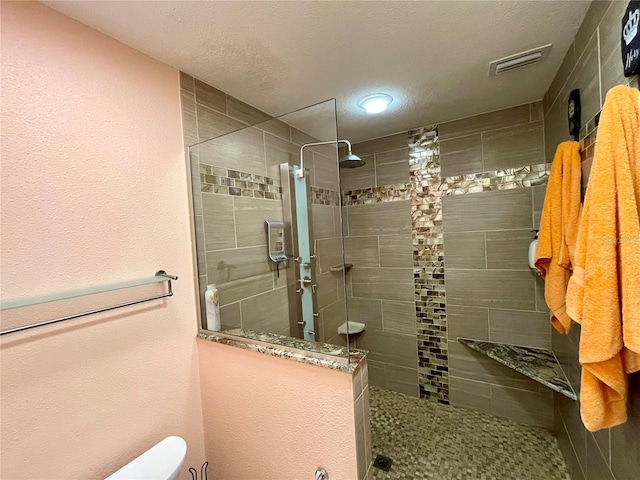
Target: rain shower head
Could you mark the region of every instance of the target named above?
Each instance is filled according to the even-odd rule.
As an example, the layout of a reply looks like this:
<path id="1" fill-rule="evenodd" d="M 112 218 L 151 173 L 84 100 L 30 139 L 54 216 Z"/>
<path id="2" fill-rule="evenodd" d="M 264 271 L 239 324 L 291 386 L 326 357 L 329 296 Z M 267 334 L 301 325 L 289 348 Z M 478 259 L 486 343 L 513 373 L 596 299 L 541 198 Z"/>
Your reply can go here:
<path id="1" fill-rule="evenodd" d="M 349 151 L 347 154 L 339 159 L 339 168 L 357 168 L 362 166 L 366 164 L 366 162 L 356 155 Z"/>

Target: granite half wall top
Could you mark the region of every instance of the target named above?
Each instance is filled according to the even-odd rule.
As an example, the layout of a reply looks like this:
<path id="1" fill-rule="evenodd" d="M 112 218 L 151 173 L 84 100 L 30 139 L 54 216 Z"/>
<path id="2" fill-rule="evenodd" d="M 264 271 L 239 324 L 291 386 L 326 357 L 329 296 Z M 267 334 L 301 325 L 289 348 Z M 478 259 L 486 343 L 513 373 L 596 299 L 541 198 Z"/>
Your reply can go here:
<path id="1" fill-rule="evenodd" d="M 198 338 L 276 357 L 293 360 L 301 363 L 305 363 L 348 373 L 353 373 L 366 357 L 367 352 L 363 350 L 344 347 L 325 343 L 311 341 L 269 333 L 258 332 L 250 330 L 236 329 L 230 329 L 222 332 L 202 331 L 198 334 Z"/>

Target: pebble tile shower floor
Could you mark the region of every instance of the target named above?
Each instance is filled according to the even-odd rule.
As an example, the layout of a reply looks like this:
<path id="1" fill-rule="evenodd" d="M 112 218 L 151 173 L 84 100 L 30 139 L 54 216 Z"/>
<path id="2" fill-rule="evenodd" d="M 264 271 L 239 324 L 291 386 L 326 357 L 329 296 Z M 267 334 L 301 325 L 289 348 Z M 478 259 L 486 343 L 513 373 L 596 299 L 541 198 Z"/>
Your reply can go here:
<path id="1" fill-rule="evenodd" d="M 392 458 L 393 463 L 389 473 L 372 467 L 374 479 L 388 479 L 487 480 L 491 479 L 544 480 L 571 480 L 556 439 L 552 433 L 542 428 L 523 425 L 504 419 L 471 410 L 438 404 L 370 386 L 371 422 L 373 457 L 379 454 Z"/>

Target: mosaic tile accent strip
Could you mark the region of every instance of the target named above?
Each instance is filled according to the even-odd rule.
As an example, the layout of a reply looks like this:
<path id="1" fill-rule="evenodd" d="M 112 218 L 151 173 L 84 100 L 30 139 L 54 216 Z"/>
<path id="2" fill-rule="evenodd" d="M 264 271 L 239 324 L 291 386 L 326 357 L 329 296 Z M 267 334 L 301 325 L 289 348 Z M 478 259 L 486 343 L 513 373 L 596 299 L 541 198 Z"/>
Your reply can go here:
<path id="1" fill-rule="evenodd" d="M 431 479 L 436 480 L 455 479 L 459 480 L 502 479 L 535 480 L 571 480 L 556 438 L 552 433 L 542 428 L 524 425 L 483 413 L 457 407 L 435 404 L 394 392 L 369 386 L 371 411 L 372 458 L 379 454 L 393 458 L 393 463 L 389 472 L 373 468 L 373 479 Z"/>
<path id="2" fill-rule="evenodd" d="M 459 342 L 520 373 L 576 401 L 577 397 L 552 351 L 538 348 L 509 345 L 468 339 L 458 338 Z"/>
<path id="3" fill-rule="evenodd" d="M 199 163 L 201 186 L 201 192 L 206 193 L 213 193 L 227 195 L 278 200 L 282 199 L 282 192 L 279 179 L 208 165 Z"/>
<path id="4" fill-rule="evenodd" d="M 367 352 L 361 350 L 333 345 L 274 334 L 238 329 L 231 329 L 224 332 L 211 332 L 201 331 L 197 337 L 204 340 L 236 347 L 263 354 L 318 366 L 347 373 L 353 373 L 366 356 Z"/>
<path id="5" fill-rule="evenodd" d="M 411 184 L 396 184 L 369 188 L 344 191 L 342 197 L 343 206 L 349 206 L 370 204 L 395 201 L 404 200 L 409 200 L 411 197 Z"/>
<path id="6" fill-rule="evenodd" d="M 445 263 L 444 252 L 441 197 L 446 196 L 527 187 L 546 184 L 551 164 L 543 163 L 516 168 L 441 178 L 441 173 L 437 127 L 431 126 L 409 132 L 412 228 L 414 277 L 417 323 L 419 384 L 421 397 L 448 405 L 448 361 L 446 320 Z"/>
<path id="7" fill-rule="evenodd" d="M 444 251 L 441 198 L 443 191 L 440 173 L 440 159 L 437 127 L 426 127 L 409 132 L 410 195 L 411 203 L 414 281 L 417 329 L 418 355 L 418 366 L 420 397 L 443 404 L 449 404 L 447 335 L 446 326 L 446 309 L 444 263 Z"/>
<path id="8" fill-rule="evenodd" d="M 340 202 L 340 196 L 338 192 L 317 187 L 311 187 L 312 204 L 322 205 L 339 206 Z"/>
<path id="9" fill-rule="evenodd" d="M 510 169 L 447 177 L 443 178 L 439 189 L 442 195 L 455 195 L 488 191 L 531 187 L 537 185 L 542 185 L 546 183 L 550 169 L 550 164 L 544 163 Z"/>

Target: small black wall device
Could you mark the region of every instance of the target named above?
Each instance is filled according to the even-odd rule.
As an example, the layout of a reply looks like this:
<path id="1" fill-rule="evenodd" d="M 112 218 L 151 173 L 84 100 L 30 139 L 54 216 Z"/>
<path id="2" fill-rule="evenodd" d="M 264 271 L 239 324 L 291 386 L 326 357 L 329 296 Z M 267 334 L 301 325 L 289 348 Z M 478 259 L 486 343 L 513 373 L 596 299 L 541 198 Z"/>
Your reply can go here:
<path id="1" fill-rule="evenodd" d="M 579 131 L 581 127 L 581 114 L 580 93 L 579 89 L 575 89 L 570 92 L 568 103 L 568 111 L 569 133 L 575 138 L 573 139 L 577 141 L 579 137 Z"/>

